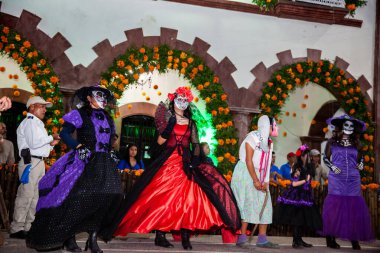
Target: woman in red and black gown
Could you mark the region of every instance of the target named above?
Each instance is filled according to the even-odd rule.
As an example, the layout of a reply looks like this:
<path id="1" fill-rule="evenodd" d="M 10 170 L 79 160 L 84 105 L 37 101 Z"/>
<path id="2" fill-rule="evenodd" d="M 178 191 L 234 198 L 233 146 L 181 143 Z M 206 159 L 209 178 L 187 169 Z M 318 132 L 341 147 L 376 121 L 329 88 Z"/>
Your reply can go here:
<path id="1" fill-rule="evenodd" d="M 222 227 L 236 230 L 240 228 L 240 218 L 236 202 L 232 192 L 227 182 L 214 166 L 200 161 L 200 148 L 197 131 L 196 124 L 191 118 L 191 111 L 189 104 L 193 98 L 190 90 L 184 87 L 179 87 L 174 94 L 169 94 L 170 101 L 168 106 L 161 102 L 156 112 L 155 122 L 160 134 L 157 142 L 160 146 L 158 156 L 135 184 L 134 188 L 126 197 L 112 225 L 103 229 L 100 233 L 104 240 L 108 240 L 115 236 L 124 236 L 131 232 L 140 233 L 147 233 L 154 230 L 156 231 L 155 245 L 165 247 L 174 247 L 165 237 L 166 232 L 181 231 L 183 249 L 192 249 L 189 239 L 191 231 L 204 231 L 217 229 Z"/>

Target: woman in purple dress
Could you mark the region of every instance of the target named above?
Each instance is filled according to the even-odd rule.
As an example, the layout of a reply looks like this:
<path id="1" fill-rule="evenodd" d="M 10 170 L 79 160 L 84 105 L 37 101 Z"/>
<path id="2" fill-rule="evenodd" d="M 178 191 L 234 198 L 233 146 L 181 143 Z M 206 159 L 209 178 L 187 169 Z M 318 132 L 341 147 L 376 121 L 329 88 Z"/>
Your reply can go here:
<path id="1" fill-rule="evenodd" d="M 113 120 L 104 108 L 113 98 L 112 93 L 107 89 L 97 86 L 80 88 L 75 95 L 80 101 L 78 110 L 73 110 L 63 117 L 65 121 L 60 135 L 63 140 L 72 150 L 55 162 L 39 183 L 39 198 L 36 216 L 28 235 L 27 246 L 40 251 L 54 250 L 61 247 L 70 252 L 82 252 L 75 240 L 75 234 L 82 232 L 89 232 L 89 238 L 86 244 L 86 251 L 89 247 L 92 253 L 99 253 L 103 252 L 97 245 L 97 233 L 101 226 L 107 223 L 113 214 L 111 207 L 115 207 L 122 196 L 120 179 L 116 163 L 110 152 L 112 138 L 115 133 L 115 128 Z M 77 139 L 73 139 L 71 135 L 75 130 L 77 134 Z"/>
<path id="2" fill-rule="evenodd" d="M 359 153 L 359 134 L 365 131 L 366 127 L 364 122 L 346 115 L 328 119 L 327 123 L 335 127 L 334 136 L 328 142 L 324 154 L 322 154 L 324 162 L 331 170 L 328 177 L 328 194 L 324 202 L 323 213 L 323 233 L 326 237 L 327 246 L 331 248 L 341 248 L 336 242 L 334 238 L 338 238 L 351 241 L 353 249 L 360 249 L 359 241 L 369 241 L 375 238 L 372 231 L 369 211 L 362 196 L 360 172 L 363 168 L 363 160 Z"/>
<path id="3" fill-rule="evenodd" d="M 322 227 L 322 223 L 321 216 L 317 207 L 314 202 L 310 180 L 313 176 L 314 167 L 310 160 L 310 150 L 307 145 L 303 145 L 296 151 L 297 160 L 292 169 L 291 177 L 292 183 L 290 187 L 284 191 L 282 195 L 278 197 L 274 215 L 275 223 L 285 225 L 291 225 L 293 229 L 293 240 L 292 247 L 295 248 L 312 247 L 312 244 L 306 243 L 302 238 L 303 233 L 302 232 L 303 228 L 308 228 L 318 232 Z"/>

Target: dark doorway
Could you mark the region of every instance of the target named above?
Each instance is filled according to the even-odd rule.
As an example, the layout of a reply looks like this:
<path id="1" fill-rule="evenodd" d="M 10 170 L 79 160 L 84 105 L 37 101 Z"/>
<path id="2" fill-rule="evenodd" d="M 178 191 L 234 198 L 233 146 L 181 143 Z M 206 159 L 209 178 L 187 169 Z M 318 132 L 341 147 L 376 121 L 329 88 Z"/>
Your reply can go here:
<path id="1" fill-rule="evenodd" d="M 15 152 L 15 156 L 16 162 L 20 160 L 18 153 L 17 140 L 17 136 L 16 131 L 19 125 L 24 118 L 23 113 L 26 109 L 26 105 L 22 103 L 12 101 L 12 107 L 8 110 L 4 112 L 2 112 L 0 118 L 0 122 L 6 123 L 5 124 L 7 128 L 7 137 L 6 139 L 12 142 L 14 146 Z"/>
<path id="2" fill-rule="evenodd" d="M 126 146 L 133 143 L 137 145 L 139 153 L 146 167 L 151 163 L 151 159 L 148 153 L 150 146 L 157 138 L 157 130 L 156 130 L 153 117 L 142 115 L 135 115 L 127 117 L 122 120 L 121 136 L 120 143 L 120 153 L 122 158 L 126 156 L 125 152 Z"/>

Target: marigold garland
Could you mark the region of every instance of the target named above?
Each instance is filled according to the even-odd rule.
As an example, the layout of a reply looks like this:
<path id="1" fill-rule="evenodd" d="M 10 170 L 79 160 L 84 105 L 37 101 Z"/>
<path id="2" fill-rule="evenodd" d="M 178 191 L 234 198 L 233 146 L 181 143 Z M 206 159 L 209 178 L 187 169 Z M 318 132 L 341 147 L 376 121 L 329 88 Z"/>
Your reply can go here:
<path id="1" fill-rule="evenodd" d="M 207 67 L 201 58 L 188 52 L 172 49 L 165 45 L 160 46 L 150 47 L 144 46 L 140 48 L 128 48 L 125 53 L 114 60 L 114 64 L 106 72 L 102 74 L 101 84 L 105 86 L 112 91 L 117 99 L 121 97 L 124 91 L 133 85 L 138 85 L 137 81 L 142 73 L 151 72 L 156 69 L 161 73 L 165 73 L 169 70 L 178 70 L 181 75 L 188 80 L 194 88 L 198 89 L 200 94 L 199 99 L 205 100 L 206 104 L 206 111 L 212 115 L 213 124 L 216 130 L 215 138 L 219 141 L 214 154 L 218 159 L 218 170 L 225 173 L 232 169 L 237 160 L 238 148 L 238 141 L 236 132 L 227 102 L 227 95 L 224 91 L 219 79 L 208 66 Z M 227 159 L 225 154 L 229 154 Z"/>
<path id="2" fill-rule="evenodd" d="M 20 69 L 24 72 L 31 83 L 34 90 L 34 94 L 42 97 L 47 101 L 53 103 L 53 107 L 48 109 L 45 117 L 47 130 L 48 130 L 49 134 L 57 132 L 60 128 L 62 123 L 63 110 L 63 105 L 59 87 L 59 80 L 50 64 L 46 61 L 41 52 L 34 48 L 30 42 L 12 29 L 3 25 L 0 25 L 0 54 L 5 55 L 14 60 L 19 65 Z M 66 148 L 66 144 L 60 143 L 51 153 L 48 163 L 51 164 L 57 159 L 63 155 Z M 17 86 L 14 86 L 14 96 L 20 96 Z M 18 79 L 18 76 L 13 75 L 11 78 Z"/>
<path id="3" fill-rule="evenodd" d="M 349 10 L 349 14 L 353 17 L 355 14 L 356 9 L 359 7 L 365 6 L 367 2 L 366 0 L 345 0 L 345 8 Z M 252 0 L 252 4 L 253 3 L 260 7 L 260 9 L 267 11 L 274 9 L 278 2 L 278 0 Z"/>
<path id="4" fill-rule="evenodd" d="M 374 179 L 374 155 L 373 144 L 374 128 L 371 118 L 372 116 L 367 107 L 368 102 L 362 93 L 360 87 L 355 79 L 346 77 L 344 70 L 340 69 L 328 60 L 322 60 L 318 62 L 310 61 L 300 62 L 285 66 L 273 74 L 269 81 L 264 84 L 262 91 L 262 95 L 259 101 L 259 105 L 263 114 L 272 116 L 279 120 L 280 115 L 282 114 L 281 109 L 285 103 L 287 97 L 298 87 L 302 87 L 306 85 L 311 81 L 325 88 L 333 94 L 341 103 L 341 107 L 352 116 L 365 122 L 367 126 L 367 130 L 361 139 L 361 143 L 365 166 L 361 173 L 362 183 L 371 183 Z M 258 119 L 262 114 L 257 114 L 253 119 L 251 125 L 251 129 L 256 129 Z M 268 99 L 276 95 L 279 100 Z M 288 89 L 286 85 L 292 85 L 292 89 Z M 327 132 L 327 126 L 322 132 Z M 289 112 L 283 113 L 288 116 Z"/>

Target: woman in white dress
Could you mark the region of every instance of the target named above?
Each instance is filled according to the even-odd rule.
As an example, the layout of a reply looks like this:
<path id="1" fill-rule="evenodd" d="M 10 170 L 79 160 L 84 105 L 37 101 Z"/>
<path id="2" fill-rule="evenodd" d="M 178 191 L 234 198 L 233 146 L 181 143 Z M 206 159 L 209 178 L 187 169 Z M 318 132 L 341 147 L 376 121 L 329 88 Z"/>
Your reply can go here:
<path id="1" fill-rule="evenodd" d="M 242 222 L 241 233 L 236 244 L 237 246 L 245 248 L 249 245 L 246 234 L 248 223 L 259 224 L 259 233 L 256 246 L 268 248 L 276 248 L 279 246 L 267 240 L 266 235 L 267 226 L 272 223 L 272 205 L 269 191 L 270 171 L 273 147 L 273 144 L 270 136 L 278 136 L 278 131 L 275 120 L 265 115 L 259 117 L 258 126 L 258 130 L 250 132 L 243 141 L 239 150 L 239 160 L 234 170 L 231 183 L 231 187 L 237 201 L 241 216 Z M 263 208 L 262 216 L 259 215 Z"/>

